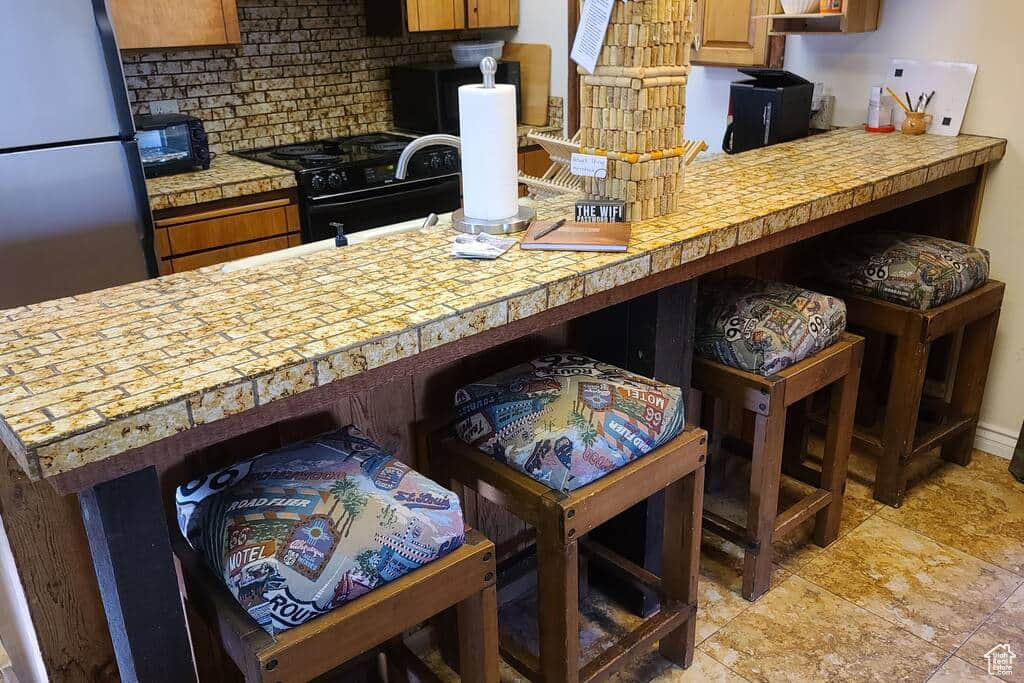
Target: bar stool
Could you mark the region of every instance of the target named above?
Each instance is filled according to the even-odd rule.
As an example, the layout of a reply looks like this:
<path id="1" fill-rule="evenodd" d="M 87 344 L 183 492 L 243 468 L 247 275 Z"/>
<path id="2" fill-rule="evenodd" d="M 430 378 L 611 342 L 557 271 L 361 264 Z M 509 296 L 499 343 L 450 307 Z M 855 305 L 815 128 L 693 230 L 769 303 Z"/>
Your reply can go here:
<path id="1" fill-rule="evenodd" d="M 662 655 L 686 668 L 692 661 L 694 647 L 704 463 L 706 455 L 706 432 L 684 426 L 681 390 L 578 355 L 556 353 L 463 388 L 457 393 L 455 428 L 435 432 L 431 439 L 432 473 L 440 472 L 517 515 L 537 530 L 539 658 L 507 639 L 500 640 L 503 658 L 528 678 L 553 683 L 602 680 L 659 641 Z M 664 599 L 661 611 L 579 669 L 578 557 L 588 547 L 591 561 L 601 563 L 617 576 L 653 588 Z M 657 576 L 584 536 L 596 527 L 662 489 L 666 490 L 662 576 Z"/>
<path id="2" fill-rule="evenodd" d="M 814 541 L 825 547 L 838 537 L 864 340 L 845 331 L 845 310 L 841 301 L 791 285 L 740 278 L 702 284 L 698 303 L 693 382 L 695 391 L 707 396 L 714 407 L 710 422 L 710 462 L 717 467 L 726 443 L 739 442 L 739 434 L 728 438 L 724 416 L 727 406 L 754 414 L 753 442 L 748 446 L 739 443 L 728 450 L 749 453 L 751 465 L 746 523 L 742 526 L 705 508 L 703 515 L 704 529 L 744 547 L 743 597 L 754 601 L 769 590 L 772 570 L 772 544 L 812 517 L 815 521 Z M 793 405 L 830 386 L 831 394 L 827 432 L 820 471 L 804 463 L 806 448 L 802 429 L 796 441 L 785 442 L 787 413 Z M 783 512 L 778 510 L 782 472 L 815 488 L 812 492 Z"/>
<path id="3" fill-rule="evenodd" d="M 221 639 L 223 648 L 248 681 L 307 681 L 331 671 L 379 646 L 390 650 L 389 665 L 397 671 L 401 662 L 422 673 L 425 664 L 412 665 L 411 654 L 400 638 L 402 632 L 450 608 L 457 608 L 461 669 L 465 681 L 499 682 L 494 545 L 463 523 L 458 497 L 402 464 L 351 426 L 238 464 L 177 489 L 178 521 L 186 540 L 179 539 L 176 548 L 186 579 L 187 600 Z"/>
<path id="4" fill-rule="evenodd" d="M 841 237 L 824 249 L 821 275 L 825 287 L 842 294 L 847 304 L 849 323 L 856 329 L 895 337 L 889 384 L 881 425 L 857 425 L 854 438 L 858 445 L 879 458 L 873 497 L 889 506 L 900 507 L 906 491 L 909 465 L 919 457 L 940 447 L 944 460 L 966 466 L 970 461 L 1005 289 L 1005 284 L 989 279 L 989 255 L 982 250 L 953 241 L 911 233 L 882 231 Z M 923 401 L 929 357 L 934 342 L 950 335 L 960 335 L 959 354 L 946 396 L 934 401 Z"/>

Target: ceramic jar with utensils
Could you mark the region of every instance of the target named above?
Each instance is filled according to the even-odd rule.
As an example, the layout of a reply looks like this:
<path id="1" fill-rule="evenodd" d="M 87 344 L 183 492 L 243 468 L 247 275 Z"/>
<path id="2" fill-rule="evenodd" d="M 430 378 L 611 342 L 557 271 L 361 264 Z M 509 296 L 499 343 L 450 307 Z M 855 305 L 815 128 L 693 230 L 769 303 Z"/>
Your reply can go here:
<path id="1" fill-rule="evenodd" d="M 912 111 L 907 113 L 901 129 L 904 134 L 909 135 L 920 135 L 926 133 L 933 121 L 933 116 L 924 112 L 916 112 Z"/>

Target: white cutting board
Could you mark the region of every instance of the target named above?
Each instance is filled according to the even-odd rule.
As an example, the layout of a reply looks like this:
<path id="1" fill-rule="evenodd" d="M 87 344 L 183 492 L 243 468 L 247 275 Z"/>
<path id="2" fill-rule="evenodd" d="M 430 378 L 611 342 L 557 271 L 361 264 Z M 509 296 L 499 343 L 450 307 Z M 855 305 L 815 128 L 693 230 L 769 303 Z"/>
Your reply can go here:
<path id="1" fill-rule="evenodd" d="M 977 64 L 946 62 L 933 62 L 899 59 L 893 59 L 885 84 L 901 97 L 910 92 L 912 103 L 916 105 L 920 94 L 936 93 L 926 111 L 935 117 L 928 133 L 955 137 L 960 133 L 977 72 Z M 901 108 L 897 108 L 897 127 L 906 116 Z"/>

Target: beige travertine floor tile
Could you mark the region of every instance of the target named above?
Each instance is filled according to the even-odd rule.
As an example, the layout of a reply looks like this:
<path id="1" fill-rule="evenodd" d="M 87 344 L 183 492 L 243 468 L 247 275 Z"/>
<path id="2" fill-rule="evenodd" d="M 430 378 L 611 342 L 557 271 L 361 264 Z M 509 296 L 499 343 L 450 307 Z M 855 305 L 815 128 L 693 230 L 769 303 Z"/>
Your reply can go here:
<path id="1" fill-rule="evenodd" d="M 978 668 L 957 657 L 952 657 L 944 663 L 934 675 L 928 679 L 929 683 L 974 683 L 991 682 L 995 680 L 985 669 Z"/>
<path id="2" fill-rule="evenodd" d="M 1001 606 L 995 611 L 957 652 L 957 656 L 974 665 L 983 667 L 987 664 L 984 656 L 991 648 L 998 644 L 1008 643 L 1020 659 L 1016 660 L 1021 672 L 1018 676 L 1024 676 L 1024 587 L 1021 587 Z"/>
<path id="3" fill-rule="evenodd" d="M 1008 473 L 1008 461 L 977 451 L 974 462 L 966 468 L 948 464 L 929 478 L 909 490 L 901 509 L 885 508 L 879 512 L 880 516 L 981 559 L 1024 576 L 1024 488 Z"/>
<path id="4" fill-rule="evenodd" d="M 878 517 L 873 517 L 796 571 L 800 576 L 861 607 L 950 652 L 960 646 L 991 612 L 1004 602 L 1020 585 L 1021 579 L 1013 574 Z"/>
<path id="5" fill-rule="evenodd" d="M 942 650 L 795 575 L 788 578 L 701 645 L 700 649 L 750 681 L 823 681 L 834 680 L 923 681 L 943 662 L 945 655 Z"/>
<path id="6" fill-rule="evenodd" d="M 670 666 L 654 678 L 650 679 L 650 683 L 742 683 L 746 680 L 711 657 L 702 652 L 698 651 L 695 655 L 693 663 L 689 669 L 684 670 L 674 665 Z"/>
<path id="7" fill-rule="evenodd" d="M 705 640 L 742 612 L 750 608 L 752 604 L 744 599 L 741 594 L 742 578 L 742 550 L 736 546 L 708 535 L 704 537 L 701 555 L 701 570 L 698 583 L 698 608 L 696 638 L 698 644 Z M 779 576 L 773 576 L 773 581 L 779 581 Z"/>
<path id="8" fill-rule="evenodd" d="M 745 524 L 750 470 L 749 464 L 734 458 L 726 479 L 719 490 L 707 492 L 705 498 L 707 508 L 739 524 Z M 773 561 L 782 567 L 793 570 L 819 554 L 823 549 L 813 542 L 814 519 L 805 522 L 787 536 L 773 543 L 774 556 Z M 848 479 L 840 528 L 840 537 L 848 533 L 879 510 L 883 505 L 873 499 L 871 487 L 853 479 Z M 797 481 L 784 477 L 780 487 L 780 510 L 784 510 L 807 494 L 811 489 Z M 812 442 L 812 454 L 816 447 Z"/>
<path id="9" fill-rule="evenodd" d="M 591 660 L 620 638 L 627 634 L 641 623 L 641 619 L 592 588 L 587 598 L 580 603 L 580 667 Z M 520 646 L 535 654 L 539 652 L 537 621 L 536 591 L 530 593 L 502 607 L 499 611 L 499 622 L 502 632 Z"/>

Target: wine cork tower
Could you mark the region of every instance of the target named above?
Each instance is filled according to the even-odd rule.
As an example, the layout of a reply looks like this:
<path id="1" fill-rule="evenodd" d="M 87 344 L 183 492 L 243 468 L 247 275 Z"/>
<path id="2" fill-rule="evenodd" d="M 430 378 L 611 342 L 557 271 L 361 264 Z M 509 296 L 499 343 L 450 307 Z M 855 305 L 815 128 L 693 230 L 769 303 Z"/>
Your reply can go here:
<path id="1" fill-rule="evenodd" d="M 690 68 L 691 24 L 691 0 L 616 0 L 602 51 L 594 74 L 581 74 L 581 152 L 609 157 L 607 178 L 584 178 L 584 191 L 589 197 L 625 200 L 627 220 L 636 221 L 659 216 L 676 211 L 684 176 L 684 151 L 685 88 Z"/>

